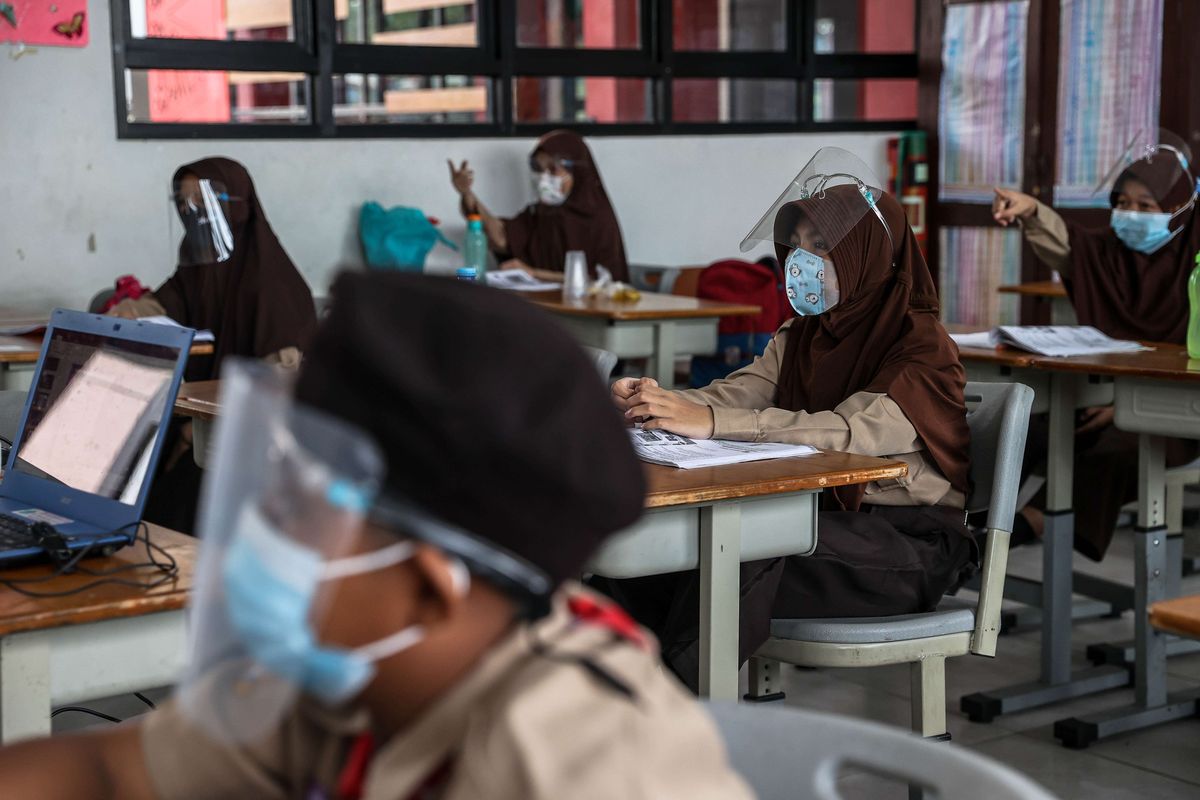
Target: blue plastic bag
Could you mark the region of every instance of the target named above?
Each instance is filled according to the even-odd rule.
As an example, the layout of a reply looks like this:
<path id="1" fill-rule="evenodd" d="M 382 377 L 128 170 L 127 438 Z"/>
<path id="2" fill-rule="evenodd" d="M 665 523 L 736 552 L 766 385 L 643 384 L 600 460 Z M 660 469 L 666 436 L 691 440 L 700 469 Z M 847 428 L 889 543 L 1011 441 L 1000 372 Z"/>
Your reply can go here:
<path id="1" fill-rule="evenodd" d="M 367 265 L 374 268 L 422 272 L 427 254 L 439 241 L 457 251 L 457 246 L 442 234 L 420 209 L 400 206 L 386 210 L 375 201 L 364 203 L 360 212 L 359 231 Z"/>

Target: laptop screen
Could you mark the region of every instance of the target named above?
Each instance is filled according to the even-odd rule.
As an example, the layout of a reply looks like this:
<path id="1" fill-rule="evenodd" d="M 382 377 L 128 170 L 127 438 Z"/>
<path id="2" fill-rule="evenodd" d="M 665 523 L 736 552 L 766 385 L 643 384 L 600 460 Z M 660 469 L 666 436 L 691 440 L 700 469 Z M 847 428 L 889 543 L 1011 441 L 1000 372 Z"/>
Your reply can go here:
<path id="1" fill-rule="evenodd" d="M 32 393 L 31 405 L 19 441 L 13 469 L 33 476 L 53 480 L 77 490 L 134 505 L 148 477 L 148 468 L 179 355 L 179 348 L 135 342 L 107 336 L 55 328 Z"/>

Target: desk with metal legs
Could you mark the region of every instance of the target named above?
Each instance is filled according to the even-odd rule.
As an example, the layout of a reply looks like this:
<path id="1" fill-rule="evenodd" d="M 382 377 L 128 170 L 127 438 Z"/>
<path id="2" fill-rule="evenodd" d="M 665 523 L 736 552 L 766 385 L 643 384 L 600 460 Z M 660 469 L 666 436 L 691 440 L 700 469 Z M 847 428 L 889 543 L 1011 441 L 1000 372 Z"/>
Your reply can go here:
<path id="1" fill-rule="evenodd" d="M 1089 381 L 1085 375 L 1051 372 L 1038 368 L 1038 358 L 1023 352 L 962 350 L 969 380 L 1020 381 L 1035 390 L 1034 412 L 1049 412 L 1046 527 L 1043 542 L 1043 579 L 1041 587 L 1041 670 L 1036 681 L 964 696 L 960 708 L 975 722 L 989 722 L 999 715 L 1021 711 L 1126 685 L 1130 679 L 1126 667 L 1104 666 L 1071 672 L 1071 651 L 1074 515 L 1072 507 L 1075 415 L 1076 408 L 1111 402 L 1111 386 Z"/>

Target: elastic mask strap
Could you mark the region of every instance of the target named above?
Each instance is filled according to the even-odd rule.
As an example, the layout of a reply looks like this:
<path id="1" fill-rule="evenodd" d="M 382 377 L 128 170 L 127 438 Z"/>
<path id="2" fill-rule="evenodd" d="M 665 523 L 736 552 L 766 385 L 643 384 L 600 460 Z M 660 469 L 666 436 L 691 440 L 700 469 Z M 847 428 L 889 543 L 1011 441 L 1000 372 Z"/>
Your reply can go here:
<path id="1" fill-rule="evenodd" d="M 426 631 L 422 625 L 414 625 L 403 629 L 383 639 L 351 651 L 356 655 L 370 662 L 377 662 L 409 648 L 421 641 L 425 637 Z"/>
<path id="2" fill-rule="evenodd" d="M 416 547 L 410 542 L 399 542 L 381 549 L 370 552 L 338 559 L 325 563 L 320 577 L 324 581 L 337 580 L 354 575 L 380 570 L 402 562 L 412 557 Z"/>

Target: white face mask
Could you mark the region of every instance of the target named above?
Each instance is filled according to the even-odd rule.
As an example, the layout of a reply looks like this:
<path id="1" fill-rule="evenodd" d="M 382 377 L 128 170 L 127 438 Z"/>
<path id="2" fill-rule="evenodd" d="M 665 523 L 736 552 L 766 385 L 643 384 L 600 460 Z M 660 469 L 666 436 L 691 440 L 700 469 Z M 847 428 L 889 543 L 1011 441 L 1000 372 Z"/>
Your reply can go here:
<path id="1" fill-rule="evenodd" d="M 567 193 L 564 189 L 564 178 L 549 172 L 542 172 L 533 174 L 533 183 L 540 203 L 550 206 L 560 206 L 567 200 Z"/>

